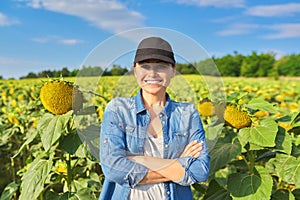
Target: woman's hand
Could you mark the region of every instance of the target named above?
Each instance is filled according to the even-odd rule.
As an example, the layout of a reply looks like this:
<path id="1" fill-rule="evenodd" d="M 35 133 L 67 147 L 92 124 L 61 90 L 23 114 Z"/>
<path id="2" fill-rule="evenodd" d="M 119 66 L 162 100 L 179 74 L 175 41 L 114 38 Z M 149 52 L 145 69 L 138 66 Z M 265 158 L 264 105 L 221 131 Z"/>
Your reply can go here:
<path id="1" fill-rule="evenodd" d="M 198 142 L 199 141 L 195 140 L 193 141 L 186 146 L 184 150 L 181 154 L 180 157 L 191 156 L 195 158 L 199 157 L 202 149 L 202 145 L 203 143 L 202 141 Z"/>

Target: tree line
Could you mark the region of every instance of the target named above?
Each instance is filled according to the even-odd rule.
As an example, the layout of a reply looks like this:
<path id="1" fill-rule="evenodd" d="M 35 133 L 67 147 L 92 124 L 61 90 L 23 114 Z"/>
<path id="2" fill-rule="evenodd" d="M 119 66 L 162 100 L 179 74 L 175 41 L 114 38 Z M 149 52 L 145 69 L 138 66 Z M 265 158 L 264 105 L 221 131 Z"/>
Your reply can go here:
<path id="1" fill-rule="evenodd" d="M 212 59 L 203 60 L 197 63 L 191 64 L 177 64 L 177 70 L 179 73 L 186 74 L 200 73 L 204 75 L 213 75 L 230 76 L 237 77 L 241 76 L 246 77 L 272 77 L 277 78 L 280 76 L 300 76 L 300 54 L 293 54 L 284 56 L 276 60 L 275 58 L 275 54 L 269 53 L 263 53 L 259 54 L 254 51 L 249 55 L 245 56 L 240 54 L 235 51 L 233 55 L 229 54 L 219 58 L 212 57 Z"/>
<path id="2" fill-rule="evenodd" d="M 241 76 L 246 77 L 274 77 L 276 78 L 280 76 L 300 76 L 300 54 L 293 54 L 284 56 L 279 59 L 275 60 L 275 54 L 269 53 L 263 53 L 259 54 L 254 51 L 249 55 L 245 56 L 236 52 L 218 58 L 214 57 L 194 63 L 177 63 L 177 72 L 181 74 L 194 74 L 211 75 L 216 76 L 216 75 L 237 77 Z M 63 77 L 86 76 L 112 76 L 123 75 L 130 72 L 131 69 L 118 65 L 114 65 L 110 68 L 105 70 L 99 66 L 84 66 L 80 69 L 70 70 L 66 67 L 62 68 L 62 70 L 45 70 L 37 73 L 29 72 L 26 76 L 20 77 L 20 79 L 33 78 L 56 77 L 63 76 Z M 4 79 L 1 75 L 0 79 Z"/>
<path id="3" fill-rule="evenodd" d="M 103 70 L 101 67 L 97 66 L 84 66 L 79 70 L 80 69 L 75 69 L 70 71 L 67 67 L 65 67 L 61 70 L 46 70 L 36 73 L 31 72 L 29 73 L 25 76 L 20 77 L 20 79 L 35 78 L 55 77 L 61 77 L 59 76 L 66 77 L 74 77 L 78 75 L 79 76 L 114 76 L 123 75 L 127 73 L 129 69 L 119 66 L 121 65 L 113 65 L 111 69 L 107 69 Z"/>

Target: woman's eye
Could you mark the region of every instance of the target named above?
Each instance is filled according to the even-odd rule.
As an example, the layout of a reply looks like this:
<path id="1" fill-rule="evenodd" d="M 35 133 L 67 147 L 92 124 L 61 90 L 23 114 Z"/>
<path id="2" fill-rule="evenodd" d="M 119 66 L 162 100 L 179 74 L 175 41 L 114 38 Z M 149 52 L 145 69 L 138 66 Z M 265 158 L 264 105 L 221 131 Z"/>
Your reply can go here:
<path id="1" fill-rule="evenodd" d="M 162 65 L 157 65 L 156 68 L 157 70 L 161 71 L 166 69 L 166 66 Z"/>
<path id="2" fill-rule="evenodd" d="M 141 68 L 148 70 L 151 68 L 149 65 L 142 65 Z"/>

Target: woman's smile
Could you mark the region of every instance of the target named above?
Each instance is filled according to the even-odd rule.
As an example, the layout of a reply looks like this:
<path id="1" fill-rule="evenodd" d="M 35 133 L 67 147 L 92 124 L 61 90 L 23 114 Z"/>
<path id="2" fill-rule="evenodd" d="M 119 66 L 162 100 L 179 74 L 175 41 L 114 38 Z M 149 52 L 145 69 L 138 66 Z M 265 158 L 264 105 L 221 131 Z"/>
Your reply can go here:
<path id="1" fill-rule="evenodd" d="M 147 84 L 153 85 L 162 83 L 162 80 L 145 80 L 143 81 Z"/>

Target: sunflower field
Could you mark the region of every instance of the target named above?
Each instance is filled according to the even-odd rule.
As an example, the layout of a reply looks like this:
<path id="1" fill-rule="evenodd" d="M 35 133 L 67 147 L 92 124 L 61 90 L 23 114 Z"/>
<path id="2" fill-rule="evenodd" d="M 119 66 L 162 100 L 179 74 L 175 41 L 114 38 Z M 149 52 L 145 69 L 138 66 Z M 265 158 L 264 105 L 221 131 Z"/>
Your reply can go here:
<path id="1" fill-rule="evenodd" d="M 115 96 L 132 95 L 138 90 L 135 86 L 129 85 L 131 81 L 119 81 L 125 77 L 110 76 L 98 78 L 90 77 L 85 77 L 83 83 L 90 86 L 78 85 L 75 78 L 9 80 L 0 80 L 0 167 L 0 200 L 29 200 L 98 199 L 104 178 L 98 156 L 99 148 L 99 134 L 101 121 L 106 104 Z M 205 182 L 192 185 L 194 199 L 219 200 L 235 199 L 240 200 L 300 200 L 300 79 L 284 78 L 277 80 L 262 78 L 222 78 L 222 86 L 217 85 L 213 88 L 208 88 L 210 79 L 197 75 L 183 75 L 179 84 L 174 83 L 173 90 L 167 91 L 174 100 L 193 102 L 197 107 L 206 131 L 207 142 L 210 148 L 211 164 L 209 179 Z M 221 99 L 211 94 L 216 91 L 222 92 Z M 187 84 L 181 84 L 183 79 Z"/>

